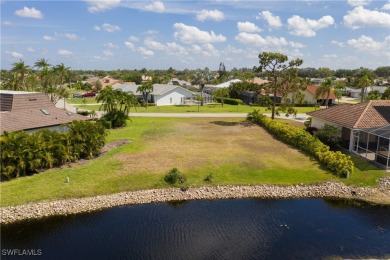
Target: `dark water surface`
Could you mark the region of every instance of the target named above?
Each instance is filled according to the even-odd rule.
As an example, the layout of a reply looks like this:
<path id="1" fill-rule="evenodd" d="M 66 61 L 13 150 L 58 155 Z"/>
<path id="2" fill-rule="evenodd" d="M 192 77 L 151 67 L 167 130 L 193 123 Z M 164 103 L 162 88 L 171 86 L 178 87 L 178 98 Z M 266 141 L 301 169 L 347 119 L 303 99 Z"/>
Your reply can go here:
<path id="1" fill-rule="evenodd" d="M 1 259 L 16 258 L 6 255 L 4 250 L 19 249 L 22 254 L 24 249 L 34 250 L 42 254 L 32 258 L 61 259 L 319 259 L 334 256 L 346 258 L 390 257 L 390 207 L 369 205 L 364 203 L 340 200 L 304 199 L 242 199 L 233 200 L 197 201 L 124 206 L 92 213 L 63 217 L 53 217 L 41 220 L 31 221 L 1 227 Z"/>

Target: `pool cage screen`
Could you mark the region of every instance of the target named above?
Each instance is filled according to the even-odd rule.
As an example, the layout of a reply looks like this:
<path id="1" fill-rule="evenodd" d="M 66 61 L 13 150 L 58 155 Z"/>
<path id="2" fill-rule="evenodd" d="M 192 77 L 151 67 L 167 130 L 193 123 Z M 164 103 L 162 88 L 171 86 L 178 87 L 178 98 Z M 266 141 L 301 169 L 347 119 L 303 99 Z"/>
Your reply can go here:
<path id="1" fill-rule="evenodd" d="M 390 125 L 379 127 L 380 128 L 363 129 L 353 130 L 353 140 L 354 138 L 353 152 L 369 160 L 375 162 L 379 166 L 386 169 L 390 169 Z"/>

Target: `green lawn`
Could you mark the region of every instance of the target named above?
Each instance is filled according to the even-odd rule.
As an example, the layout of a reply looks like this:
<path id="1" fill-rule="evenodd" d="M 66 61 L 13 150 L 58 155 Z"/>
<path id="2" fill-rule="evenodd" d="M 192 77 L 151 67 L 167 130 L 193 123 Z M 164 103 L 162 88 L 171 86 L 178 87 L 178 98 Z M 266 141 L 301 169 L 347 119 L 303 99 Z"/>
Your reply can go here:
<path id="1" fill-rule="evenodd" d="M 95 98 L 96 97 L 89 97 L 85 98 L 68 98 L 67 101 L 68 104 L 80 105 L 87 104 L 96 104 L 98 103 Z"/>
<path id="2" fill-rule="evenodd" d="M 203 106 L 191 105 L 164 106 L 151 106 L 146 109 L 145 107 L 137 107 L 136 109 L 132 108 L 131 112 L 146 113 L 185 113 L 189 112 L 191 113 L 195 112 L 208 113 L 247 113 L 251 112 L 255 109 L 260 109 L 262 113 L 270 113 L 272 112 L 263 107 L 244 105 L 231 105 L 225 104 L 222 108 L 221 104 L 208 104 Z M 99 110 L 101 105 L 77 105 L 77 107 L 81 109 L 94 110 Z M 310 112 L 315 110 L 317 108 L 311 107 L 297 107 L 298 113 L 305 113 Z"/>
<path id="3" fill-rule="evenodd" d="M 238 184 L 242 185 L 261 184 L 277 184 L 284 185 L 304 183 L 308 184 L 329 181 L 341 181 L 349 185 L 364 186 L 371 186 L 376 184 L 375 179 L 384 176 L 384 171 L 377 169 L 359 158 L 355 158 L 358 166 L 350 179 L 339 179 L 321 166 L 315 160 L 285 144 L 275 139 L 259 126 L 245 123 L 240 119 L 186 118 L 132 118 L 132 122 L 127 127 L 110 131 L 107 141 L 112 141 L 130 138 L 131 142 L 113 150 L 96 159 L 88 161 L 86 164 L 54 169 L 31 176 L 20 178 L 0 184 L 1 192 L 1 206 L 16 205 L 25 203 L 74 197 L 81 197 L 144 189 L 169 187 L 163 180 L 164 174 L 176 166 L 187 178 L 187 186 Z M 213 176 L 213 182 L 209 183 L 203 180 L 210 172 Z M 70 177 L 70 183 L 65 183 L 66 177 Z"/>

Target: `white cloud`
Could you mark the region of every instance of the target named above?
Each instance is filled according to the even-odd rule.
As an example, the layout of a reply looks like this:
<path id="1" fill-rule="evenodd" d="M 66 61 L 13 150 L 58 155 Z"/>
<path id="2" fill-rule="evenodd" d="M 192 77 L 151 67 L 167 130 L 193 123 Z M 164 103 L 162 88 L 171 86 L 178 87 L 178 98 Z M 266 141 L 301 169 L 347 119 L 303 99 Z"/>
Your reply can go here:
<path id="1" fill-rule="evenodd" d="M 278 16 L 273 15 L 271 12 L 267 11 L 262 11 L 257 17 L 256 15 L 256 19 L 262 19 L 266 20 L 266 21 L 271 28 L 278 28 L 282 26 L 282 23 L 280 17 Z"/>
<path id="2" fill-rule="evenodd" d="M 350 11 L 349 11 L 347 15 L 344 16 L 344 25 L 350 28 L 355 29 L 361 28 L 364 27 L 385 27 L 389 28 L 390 26 L 390 14 L 383 12 L 373 11 L 365 9 L 361 6 L 359 6 Z"/>
<path id="3" fill-rule="evenodd" d="M 197 54 L 201 54 L 204 56 L 219 56 L 220 54 L 220 53 L 213 45 L 209 43 L 207 43 L 200 45 L 195 45 L 197 44 L 192 45 L 190 51 L 193 52 Z"/>
<path id="4" fill-rule="evenodd" d="M 71 51 L 63 49 L 59 49 L 58 52 L 59 55 L 64 56 L 69 56 L 73 54 Z"/>
<path id="5" fill-rule="evenodd" d="M 155 1 L 157 2 L 154 2 L 148 5 L 144 6 L 145 10 L 158 13 L 163 13 L 165 9 L 164 3 L 160 1 Z"/>
<path id="6" fill-rule="evenodd" d="M 175 34 L 174 32 L 174 37 L 182 42 L 187 44 L 200 43 L 224 42 L 226 41 L 226 37 L 222 35 L 221 34 L 217 35 L 212 31 L 210 33 L 206 31 L 202 31 L 200 30 L 196 27 L 192 26 L 188 26 L 182 23 L 175 23 L 173 26 L 176 30 Z"/>
<path id="7" fill-rule="evenodd" d="M 29 8 L 25 6 L 24 8 L 19 10 L 15 11 L 15 14 L 20 17 L 30 18 L 41 19 L 43 18 L 43 15 L 40 10 L 35 9 L 34 7 L 30 8 Z"/>
<path id="8" fill-rule="evenodd" d="M 103 55 L 108 56 L 113 56 L 114 54 L 109 50 L 104 50 L 103 53 Z"/>
<path id="9" fill-rule="evenodd" d="M 31 47 L 29 47 L 26 49 L 30 52 L 35 52 L 35 49 Z"/>
<path id="10" fill-rule="evenodd" d="M 124 43 L 127 48 L 129 48 L 129 49 L 134 51 L 135 49 L 135 45 L 132 43 L 128 41 L 127 41 Z"/>
<path id="11" fill-rule="evenodd" d="M 343 42 L 335 41 L 337 40 L 332 40 L 331 43 L 340 47 L 344 47 L 344 43 Z"/>
<path id="12" fill-rule="evenodd" d="M 237 23 L 237 27 L 240 33 L 241 32 L 247 32 L 252 33 L 257 32 L 261 32 L 261 29 L 253 23 L 249 22 L 239 22 Z"/>
<path id="13" fill-rule="evenodd" d="M 163 44 L 159 42 L 155 41 L 150 38 L 146 38 L 144 41 L 145 46 L 150 49 L 155 50 L 165 50 L 166 48 L 167 47 Z"/>
<path id="14" fill-rule="evenodd" d="M 113 32 L 121 30 L 121 28 L 120 27 L 116 25 L 112 25 L 108 23 L 105 23 L 100 27 L 104 30 L 108 32 Z"/>
<path id="15" fill-rule="evenodd" d="M 86 0 L 86 1 L 88 4 L 88 11 L 92 13 L 96 13 L 104 11 L 115 7 L 119 5 L 121 1 L 122 0 Z"/>
<path id="16" fill-rule="evenodd" d="M 349 45 L 354 48 L 361 51 L 370 52 L 389 51 L 390 41 L 390 36 L 386 37 L 383 42 L 379 42 L 368 36 L 363 35 L 356 39 L 351 39 L 347 41 L 348 45 Z"/>
<path id="17" fill-rule="evenodd" d="M 117 49 L 120 47 L 110 42 L 106 44 L 104 44 L 105 47 L 113 49 Z"/>
<path id="18" fill-rule="evenodd" d="M 75 34 L 66 33 L 65 36 L 67 38 L 73 40 L 75 40 L 79 38 L 79 36 Z"/>
<path id="19" fill-rule="evenodd" d="M 348 4 L 355 7 L 356 6 L 362 6 L 370 4 L 370 2 L 373 0 L 348 0 Z"/>
<path id="20" fill-rule="evenodd" d="M 319 20 L 305 19 L 297 15 L 293 15 L 292 17 L 288 19 L 288 27 L 291 31 L 290 33 L 297 36 L 310 37 L 316 36 L 316 31 L 320 29 L 325 28 L 333 24 L 334 24 L 334 19 L 330 16 L 329 15 L 321 17 Z"/>
<path id="21" fill-rule="evenodd" d="M 45 35 L 44 34 L 43 39 L 47 41 L 51 41 L 56 40 L 56 38 L 52 36 Z"/>
<path id="22" fill-rule="evenodd" d="M 389 2 L 385 4 L 381 9 L 386 10 L 390 10 L 390 0 L 388 1 Z"/>
<path id="23" fill-rule="evenodd" d="M 142 56 L 151 57 L 149 56 L 154 56 L 154 52 L 145 48 L 141 47 L 139 47 L 138 50 L 141 54 Z"/>
<path id="24" fill-rule="evenodd" d="M 99 31 L 102 29 L 98 26 L 96 24 L 94 27 L 94 30 Z"/>
<path id="25" fill-rule="evenodd" d="M 306 47 L 304 44 L 294 42 L 290 41 L 289 44 L 292 48 L 294 48 L 298 49 Z"/>
<path id="26" fill-rule="evenodd" d="M 336 58 L 339 56 L 335 54 L 326 54 L 322 56 L 324 57 L 323 58 L 327 59 Z"/>
<path id="27" fill-rule="evenodd" d="M 244 50 L 242 49 L 238 49 L 230 45 L 228 45 L 223 52 L 229 54 L 240 54 L 244 52 Z"/>
<path id="28" fill-rule="evenodd" d="M 289 45 L 288 41 L 283 37 L 279 38 L 271 36 L 266 36 L 265 38 L 258 34 L 247 33 L 245 32 L 240 32 L 235 38 L 235 39 L 243 44 L 248 45 L 259 47 L 270 46 L 280 47 L 281 46 L 285 46 Z"/>
<path id="29" fill-rule="evenodd" d="M 177 42 L 173 42 L 171 43 L 167 43 L 167 49 L 166 49 L 168 53 L 180 55 L 187 55 L 188 53 L 186 49 L 182 46 L 176 43 Z"/>
<path id="30" fill-rule="evenodd" d="M 131 36 L 127 39 L 129 39 L 129 41 L 139 41 L 139 38 L 135 36 Z"/>
<path id="31" fill-rule="evenodd" d="M 13 51 L 10 53 L 13 58 L 19 58 L 20 59 L 24 57 L 24 55 L 23 54 L 18 52 Z"/>
<path id="32" fill-rule="evenodd" d="M 197 20 L 202 21 L 208 20 L 221 21 L 225 19 L 224 13 L 220 11 L 215 9 L 216 10 L 202 10 L 197 13 L 196 18 Z"/>
<path id="33" fill-rule="evenodd" d="M 12 26 L 12 23 L 9 21 L 3 21 L 3 25 L 8 26 Z"/>

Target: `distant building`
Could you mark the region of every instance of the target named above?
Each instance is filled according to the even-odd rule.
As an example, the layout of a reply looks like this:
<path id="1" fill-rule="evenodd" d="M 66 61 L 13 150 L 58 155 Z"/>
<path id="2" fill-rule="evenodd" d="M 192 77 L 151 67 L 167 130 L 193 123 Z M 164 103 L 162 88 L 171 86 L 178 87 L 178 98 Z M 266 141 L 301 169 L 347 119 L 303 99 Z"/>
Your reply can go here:
<path id="1" fill-rule="evenodd" d="M 187 89 L 193 85 L 189 82 L 182 80 L 176 79 L 178 78 L 174 78 L 170 80 L 167 84 L 169 85 L 173 85 L 180 86 Z"/>
<path id="2" fill-rule="evenodd" d="M 10 91 L 0 90 L 0 133 L 23 130 L 29 132 L 33 132 L 41 129 L 58 130 L 64 130 L 60 127 L 64 124 L 70 123 L 74 120 L 88 120 L 89 118 L 58 108 L 51 102 L 46 94 L 37 92 Z"/>

